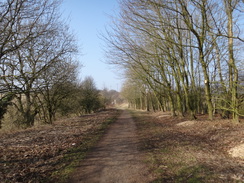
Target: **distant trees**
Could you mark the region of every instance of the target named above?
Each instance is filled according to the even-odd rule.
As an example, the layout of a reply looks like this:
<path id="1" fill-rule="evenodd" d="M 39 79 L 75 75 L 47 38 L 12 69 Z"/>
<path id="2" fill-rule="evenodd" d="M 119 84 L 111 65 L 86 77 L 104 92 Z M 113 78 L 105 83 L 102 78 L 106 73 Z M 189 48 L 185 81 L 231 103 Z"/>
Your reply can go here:
<path id="1" fill-rule="evenodd" d="M 119 104 L 123 101 L 121 100 L 119 92 L 118 92 L 114 90 L 110 90 L 106 89 L 100 90 L 97 88 L 94 79 L 90 76 L 86 76 L 82 82 L 78 82 L 74 85 L 71 83 L 67 85 L 63 85 L 65 91 L 69 89 L 69 96 L 60 101 L 59 99 L 59 105 L 56 110 L 59 114 L 64 115 L 74 114 L 79 115 L 88 114 L 100 111 L 105 109 L 108 107 L 113 107 L 117 104 Z M 53 95 L 57 97 L 60 95 Z M 62 92 L 60 93 L 64 93 L 66 92 Z"/>
<path id="2" fill-rule="evenodd" d="M 79 101 L 81 108 L 82 112 L 88 114 L 92 112 L 94 112 L 103 107 L 99 97 L 99 91 L 96 87 L 95 83 L 92 77 L 86 77 L 82 82 L 79 89 Z"/>
<path id="3" fill-rule="evenodd" d="M 129 101 L 137 100 L 136 105 L 142 108 L 154 108 L 159 105 L 161 109 L 170 109 L 173 115 L 190 115 L 193 120 L 196 113 L 208 113 L 209 119 L 213 119 L 214 112 L 218 112 L 225 115 L 232 114 L 233 121 L 238 121 L 238 116 L 243 115 L 240 110 L 240 106 L 244 105 L 241 99 L 241 93 L 238 93 L 238 88 L 242 87 L 239 82 L 240 78 L 238 74 L 243 68 L 243 61 L 242 56 L 238 49 L 243 49 L 243 32 L 241 32 L 239 16 L 243 15 L 242 1 L 238 0 L 233 1 L 225 0 L 221 1 L 209 0 L 194 0 L 190 1 L 176 0 L 163 1 L 155 0 L 126 0 L 121 3 L 121 11 L 118 17 L 114 22 L 111 32 L 107 32 L 105 38 L 109 46 L 108 53 L 109 63 L 121 67 L 126 71 L 126 75 L 130 84 L 126 86 L 128 93 Z M 136 88 L 135 96 L 132 91 Z"/>
<path id="4" fill-rule="evenodd" d="M 100 91 L 100 96 L 102 104 L 106 107 L 112 107 L 118 105 L 119 105 L 124 102 L 121 96 L 120 97 L 120 92 L 119 92 L 115 90 L 109 90 L 106 88 L 104 88 L 104 89 Z"/>
<path id="5" fill-rule="evenodd" d="M 72 102 L 72 106 L 76 106 L 77 107 L 73 107 L 73 112 L 79 114 L 79 115 L 84 114 L 88 114 L 93 113 L 106 108 L 107 107 L 113 107 L 121 102 L 121 100 L 119 96 L 119 92 L 112 90 L 105 89 L 101 90 L 97 89 L 94 79 L 90 76 L 88 76 L 84 78 L 84 79 L 81 83 L 77 84 L 75 92 L 74 91 L 72 97 L 70 98 L 70 102 Z M 69 105 L 66 100 L 66 104 L 63 104 L 62 107 L 63 109 L 66 108 L 66 111 Z"/>

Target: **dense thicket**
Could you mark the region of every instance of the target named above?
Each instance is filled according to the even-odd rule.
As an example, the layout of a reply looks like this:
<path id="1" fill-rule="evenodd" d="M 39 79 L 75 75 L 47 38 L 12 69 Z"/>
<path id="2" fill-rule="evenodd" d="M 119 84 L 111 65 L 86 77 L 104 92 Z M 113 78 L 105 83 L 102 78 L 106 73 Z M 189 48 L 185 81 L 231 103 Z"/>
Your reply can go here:
<path id="1" fill-rule="evenodd" d="M 126 0 L 120 2 L 120 14 L 114 20 L 112 27 L 112 31 L 108 32 L 105 38 L 109 46 L 108 53 L 109 63 L 117 65 L 125 70 L 128 81 L 125 85 L 123 92 L 133 107 L 150 110 L 151 109 L 171 110 L 172 115 L 190 115 L 194 120 L 196 113 L 208 113 L 209 119 L 213 119 L 213 115 L 217 112 L 224 117 L 232 117 L 234 121 L 239 121 L 239 116 L 244 116 L 243 103 L 244 94 L 243 85 L 243 77 L 241 77 L 244 73 L 243 47 L 244 43 L 243 28 L 243 21 L 244 5 L 243 1 L 237 0 L 163 0 Z"/>

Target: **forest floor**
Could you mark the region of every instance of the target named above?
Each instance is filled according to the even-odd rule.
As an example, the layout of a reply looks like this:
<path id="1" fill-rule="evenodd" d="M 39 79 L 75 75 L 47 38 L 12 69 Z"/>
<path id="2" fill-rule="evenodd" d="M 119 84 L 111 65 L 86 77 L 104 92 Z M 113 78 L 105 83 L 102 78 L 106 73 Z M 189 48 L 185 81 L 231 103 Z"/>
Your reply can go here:
<path id="1" fill-rule="evenodd" d="M 166 182 L 189 182 L 200 183 L 198 182 L 231 183 L 244 182 L 244 122 L 242 119 L 241 124 L 234 124 L 229 120 L 216 119 L 212 121 L 206 120 L 207 116 L 199 115 L 197 121 L 189 121 L 185 118 L 173 118 L 167 113 L 154 113 L 138 111 L 134 113 L 134 119 L 136 122 L 140 144 L 140 150 L 146 154 L 146 160 L 151 172 L 157 178 L 152 182 L 157 183 Z"/>
<path id="2" fill-rule="evenodd" d="M 120 112 L 119 110 L 113 109 L 110 109 L 89 115 L 85 115 L 80 117 L 69 118 L 57 121 L 52 125 L 44 125 L 26 129 L 7 132 L 0 131 L 0 183 L 12 183 L 21 182 L 25 183 L 38 182 L 66 182 L 67 178 L 74 169 L 85 156 L 88 151 L 95 145 L 111 122 L 114 122 L 117 118 Z"/>
<path id="3" fill-rule="evenodd" d="M 64 120 L 57 121 L 52 125 L 46 125 L 18 131 L 0 133 L 0 182 L 90 182 L 112 182 L 135 183 L 148 182 L 152 183 L 195 182 L 204 182 L 225 183 L 244 182 L 244 123 L 238 124 L 234 124 L 229 120 L 225 120 L 217 119 L 213 121 L 206 120 L 206 116 L 198 116 L 197 121 L 188 121 L 187 118 L 173 118 L 167 113 L 159 112 L 131 111 L 133 117 L 126 111 L 111 109 L 102 112 Z"/>

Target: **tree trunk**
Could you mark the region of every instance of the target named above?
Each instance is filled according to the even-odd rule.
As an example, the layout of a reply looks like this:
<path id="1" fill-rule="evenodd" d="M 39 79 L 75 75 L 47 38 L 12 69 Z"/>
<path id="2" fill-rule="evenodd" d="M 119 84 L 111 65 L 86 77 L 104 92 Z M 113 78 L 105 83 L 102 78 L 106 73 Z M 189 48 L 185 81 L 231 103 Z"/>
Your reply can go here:
<path id="1" fill-rule="evenodd" d="M 212 101 L 211 90 L 209 80 L 209 76 L 207 72 L 207 67 L 206 69 L 205 64 L 202 64 L 203 74 L 204 72 L 204 76 L 205 82 L 204 80 L 205 88 L 205 95 L 206 101 L 208 108 L 208 110 L 209 120 L 213 120 L 213 106 Z M 203 59 L 202 57 L 201 59 Z"/>
<path id="2" fill-rule="evenodd" d="M 238 69 L 236 68 L 234 56 L 233 31 L 233 12 L 235 5 L 232 4 L 236 3 L 231 0 L 224 0 L 226 11 L 226 12 L 228 19 L 227 27 L 228 31 L 228 42 L 229 60 L 228 64 L 229 66 L 229 88 L 231 95 L 231 100 L 232 116 L 233 122 L 239 122 L 238 107 L 237 89 L 238 81 Z"/>

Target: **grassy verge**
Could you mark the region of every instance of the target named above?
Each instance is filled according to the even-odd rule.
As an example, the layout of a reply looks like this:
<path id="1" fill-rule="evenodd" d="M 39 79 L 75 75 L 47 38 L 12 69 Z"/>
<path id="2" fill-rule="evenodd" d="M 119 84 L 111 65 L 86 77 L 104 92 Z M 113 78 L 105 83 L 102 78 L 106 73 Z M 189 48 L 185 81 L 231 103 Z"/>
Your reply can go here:
<path id="1" fill-rule="evenodd" d="M 70 176 L 75 170 L 75 169 L 86 156 L 86 155 L 97 143 L 101 138 L 110 125 L 111 124 L 116 121 L 116 120 L 120 113 L 120 111 L 118 111 L 114 116 L 108 119 L 97 129 L 95 129 L 86 135 L 83 139 L 81 144 L 68 150 L 63 156 L 63 158 L 58 162 L 57 163 L 60 168 L 53 172 L 49 180 L 45 180 L 42 182 L 54 182 L 58 183 L 67 182 L 67 181 Z"/>

